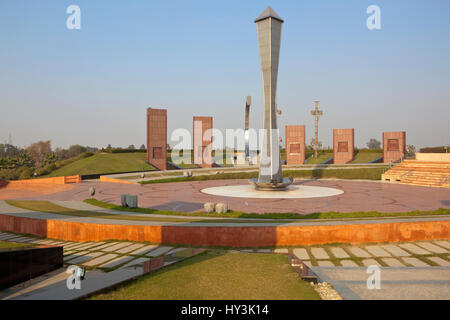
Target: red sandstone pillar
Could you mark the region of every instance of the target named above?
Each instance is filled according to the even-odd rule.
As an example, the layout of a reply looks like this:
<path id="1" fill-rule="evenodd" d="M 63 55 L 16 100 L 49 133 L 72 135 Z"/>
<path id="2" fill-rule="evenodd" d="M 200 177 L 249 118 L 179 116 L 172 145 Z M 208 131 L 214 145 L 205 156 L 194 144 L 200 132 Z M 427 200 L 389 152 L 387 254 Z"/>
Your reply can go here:
<path id="1" fill-rule="evenodd" d="M 285 127 L 286 155 L 286 161 L 287 165 L 299 165 L 305 163 L 305 125 L 289 125 Z"/>
<path id="2" fill-rule="evenodd" d="M 406 154 L 406 132 L 402 131 L 403 132 L 383 132 L 382 136 L 383 138 L 383 163 L 389 163 L 398 161 L 404 158 Z"/>
<path id="3" fill-rule="evenodd" d="M 346 164 L 350 162 L 354 159 L 354 128 L 350 129 L 333 129 L 333 164 Z"/>
<path id="4" fill-rule="evenodd" d="M 193 163 L 199 165 L 203 168 L 209 168 L 213 167 L 212 146 L 212 141 L 213 117 L 204 117 L 194 116 L 193 121 Z"/>
<path id="5" fill-rule="evenodd" d="M 167 110 L 163 109 L 157 109 L 147 108 L 147 160 L 149 164 L 156 168 L 160 170 L 167 170 Z"/>

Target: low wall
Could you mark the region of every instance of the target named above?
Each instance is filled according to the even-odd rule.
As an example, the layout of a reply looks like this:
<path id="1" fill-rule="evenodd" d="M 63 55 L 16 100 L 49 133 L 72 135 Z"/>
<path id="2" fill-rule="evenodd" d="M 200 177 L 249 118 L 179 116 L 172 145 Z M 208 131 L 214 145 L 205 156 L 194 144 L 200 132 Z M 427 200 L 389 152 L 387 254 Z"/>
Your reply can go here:
<path id="1" fill-rule="evenodd" d="M 415 156 L 416 156 L 416 160 L 418 161 L 441 162 L 449 162 L 450 164 L 450 153 L 416 153 Z"/>
<path id="2" fill-rule="evenodd" d="M 10 187 L 27 185 L 36 184 L 56 184 L 61 185 L 75 183 L 81 183 L 81 177 L 80 175 L 77 175 L 73 176 L 64 176 L 48 178 L 29 179 L 23 180 L 4 181 L 0 181 L 0 187 L 10 186 Z"/>
<path id="3" fill-rule="evenodd" d="M 0 215 L 0 230 L 31 234 L 69 241 L 87 241 L 120 240 L 200 246 L 260 247 L 269 246 L 315 245 L 331 243 L 366 243 L 410 241 L 441 239 L 450 239 L 450 221 L 401 222 L 395 223 L 372 223 L 364 224 L 289 226 L 222 227 L 204 226 L 162 226 L 101 224 L 72 222 L 61 220 L 44 220 Z"/>
<path id="4" fill-rule="evenodd" d="M 137 184 L 135 183 L 124 180 L 116 179 L 103 176 L 100 176 L 100 181 L 103 182 L 119 183 L 126 184 Z"/>

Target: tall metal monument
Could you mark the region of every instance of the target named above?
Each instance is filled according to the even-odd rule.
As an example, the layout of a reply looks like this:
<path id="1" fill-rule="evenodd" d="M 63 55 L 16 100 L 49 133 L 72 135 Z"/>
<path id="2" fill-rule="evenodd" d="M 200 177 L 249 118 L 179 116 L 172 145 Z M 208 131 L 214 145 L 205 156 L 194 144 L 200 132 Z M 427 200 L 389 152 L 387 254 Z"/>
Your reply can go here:
<path id="1" fill-rule="evenodd" d="M 245 127 L 244 131 L 245 145 L 245 161 L 248 163 L 250 163 L 250 157 L 249 138 L 249 118 L 251 102 L 251 96 L 247 96 L 246 100 L 245 113 Z"/>
<path id="2" fill-rule="evenodd" d="M 318 156 L 318 150 L 321 145 L 321 142 L 319 142 L 318 137 L 318 130 L 319 118 L 323 115 L 323 111 L 321 110 L 319 110 L 319 102 L 321 101 L 314 101 L 315 103 L 315 109 L 311 111 L 311 115 L 315 117 L 315 136 L 313 139 L 312 143 L 314 147 L 314 157 L 317 158 Z"/>
<path id="3" fill-rule="evenodd" d="M 263 122 L 263 133 L 260 160 L 259 177 L 250 181 L 257 189 L 266 190 L 282 190 L 292 183 L 293 178 L 283 179 L 280 159 L 279 138 L 279 134 L 277 126 L 277 105 L 276 101 L 277 81 L 279 61 L 282 27 L 283 21 L 273 9 L 269 6 L 255 21 L 257 28 L 260 57 L 263 83 L 264 107 Z"/>

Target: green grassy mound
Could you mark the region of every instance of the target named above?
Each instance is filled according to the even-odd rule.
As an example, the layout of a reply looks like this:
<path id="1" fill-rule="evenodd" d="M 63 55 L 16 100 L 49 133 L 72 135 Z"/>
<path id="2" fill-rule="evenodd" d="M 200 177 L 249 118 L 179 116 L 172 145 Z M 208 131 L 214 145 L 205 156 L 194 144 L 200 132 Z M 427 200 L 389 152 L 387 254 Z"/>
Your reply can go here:
<path id="1" fill-rule="evenodd" d="M 76 175 L 86 175 L 107 173 L 139 171 L 143 170 L 146 171 L 155 169 L 146 163 L 146 153 L 99 153 L 90 157 L 78 160 L 60 168 L 52 172 L 45 177 L 67 176 Z"/>
<path id="2" fill-rule="evenodd" d="M 379 158 L 383 156 L 383 154 L 382 153 L 372 152 L 358 152 L 355 157 L 353 161 L 350 163 L 368 163 Z"/>

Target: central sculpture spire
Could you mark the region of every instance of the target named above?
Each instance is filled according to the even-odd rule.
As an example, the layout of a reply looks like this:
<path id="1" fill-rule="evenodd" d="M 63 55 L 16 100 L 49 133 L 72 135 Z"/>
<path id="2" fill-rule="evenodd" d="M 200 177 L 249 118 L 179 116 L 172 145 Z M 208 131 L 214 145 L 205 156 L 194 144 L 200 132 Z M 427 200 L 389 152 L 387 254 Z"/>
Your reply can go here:
<path id="1" fill-rule="evenodd" d="M 279 133 L 277 125 L 277 107 L 276 98 L 279 58 L 281 41 L 282 25 L 284 22 L 270 6 L 255 20 L 257 26 L 258 40 L 262 74 L 264 103 L 263 126 L 263 132 L 260 157 L 260 161 L 259 176 L 257 180 L 251 180 L 257 189 L 274 190 L 285 189 L 288 185 L 292 183 L 292 179 L 287 179 L 283 180 L 282 174 L 279 143 Z"/>

